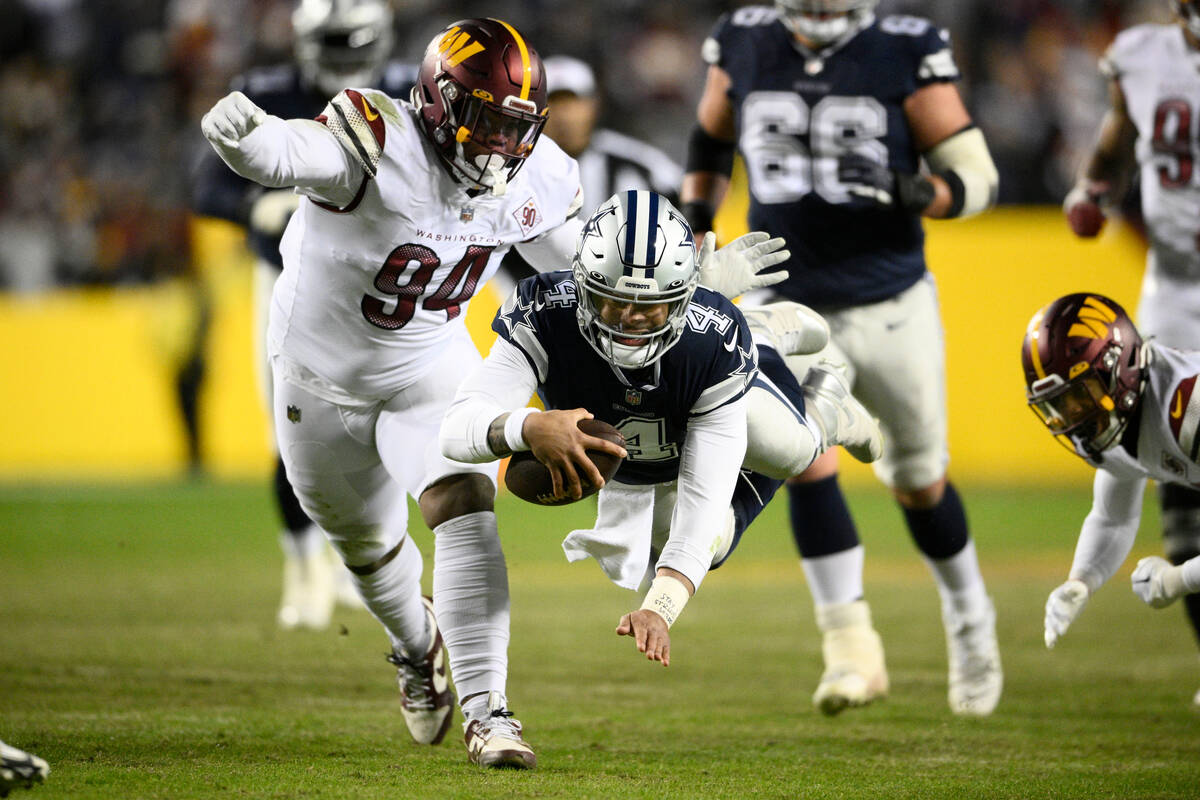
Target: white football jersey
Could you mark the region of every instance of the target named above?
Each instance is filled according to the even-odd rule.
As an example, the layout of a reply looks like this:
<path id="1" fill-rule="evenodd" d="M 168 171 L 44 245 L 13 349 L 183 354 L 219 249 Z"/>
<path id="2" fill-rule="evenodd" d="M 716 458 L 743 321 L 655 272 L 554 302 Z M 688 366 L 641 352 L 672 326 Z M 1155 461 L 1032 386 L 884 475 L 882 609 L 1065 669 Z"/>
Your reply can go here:
<path id="1" fill-rule="evenodd" d="M 430 367 L 426 354 L 460 331 L 470 298 L 492 276 L 505 252 L 515 244 L 538 237 L 566 221 L 580 188 L 577 163 L 548 138 L 543 136 L 502 197 L 486 191 L 473 198 L 448 174 L 422 132 L 416 110 L 407 103 L 370 89 L 343 91 L 358 102 L 368 99 L 364 112 L 382 152 L 373 179 L 365 180 L 356 200 L 340 211 L 305 197 L 291 219 L 280 246 L 285 269 L 275 289 L 269 332 L 269 351 L 299 365 L 342 391 L 365 399 L 384 399 L 420 379 Z"/>
<path id="2" fill-rule="evenodd" d="M 1123 480 L 1150 478 L 1162 482 L 1190 485 L 1200 489 L 1200 391 L 1195 391 L 1200 373 L 1200 352 L 1174 350 L 1151 342 L 1152 361 L 1148 368 L 1149 380 L 1141 401 L 1142 407 L 1136 445 L 1136 458 L 1119 445 L 1106 451 L 1097 467 Z"/>
<path id="3" fill-rule="evenodd" d="M 1101 71 L 1119 81 L 1131 120 L 1137 129 L 1136 156 L 1139 166 L 1143 210 L 1152 244 L 1163 260 L 1184 262 L 1173 269 L 1168 262 L 1159 266 L 1171 273 L 1199 260 L 1200 228 L 1200 53 L 1188 47 L 1179 25 L 1142 24 L 1120 33 L 1102 60 Z"/>

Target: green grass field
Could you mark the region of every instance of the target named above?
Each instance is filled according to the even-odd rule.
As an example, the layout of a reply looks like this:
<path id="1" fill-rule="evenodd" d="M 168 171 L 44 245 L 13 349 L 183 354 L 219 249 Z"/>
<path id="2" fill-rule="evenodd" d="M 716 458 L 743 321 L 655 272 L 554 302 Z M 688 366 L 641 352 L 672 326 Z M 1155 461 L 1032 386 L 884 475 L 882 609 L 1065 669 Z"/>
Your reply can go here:
<path id="1" fill-rule="evenodd" d="M 1041 623 L 1044 596 L 1063 578 L 1090 493 L 963 487 L 986 577 L 996 601 L 1007 686 L 998 712 L 982 721 L 955 718 L 945 702 L 945 650 L 935 590 L 892 505 L 877 488 L 853 490 L 850 499 L 867 545 L 867 590 L 887 651 L 893 692 L 887 701 L 828 720 L 813 710 L 810 699 L 821 668 L 811 604 L 778 501 L 757 522 L 730 563 L 710 576 L 673 631 L 672 667 L 653 666 L 613 633 L 615 622 L 640 599 L 609 584 L 593 563 L 567 565 L 558 546 L 563 532 L 590 521 L 590 506 L 538 510 L 505 496 L 498 507 L 509 561 L 513 616 L 509 697 L 540 760 L 534 773 L 483 773 L 467 763 L 457 723 L 441 747 L 417 747 L 406 735 L 382 629 L 363 611 L 340 611 L 326 633 L 280 633 L 273 624 L 281 562 L 267 488 L 199 482 L 130 488 L 2 488 L 0 501 L 0 738 L 46 757 L 53 772 L 31 797 L 54 798 L 745 798 L 1179 798 L 1200 796 L 1200 719 L 1189 703 L 1200 682 L 1197 655 L 1178 608 L 1152 612 L 1127 590 L 1132 560 L 1097 597 L 1054 652 L 1044 650 Z M 1155 506 L 1150 500 L 1135 557 L 1158 548 Z M 431 574 L 429 533 L 419 531 L 427 587 Z"/>

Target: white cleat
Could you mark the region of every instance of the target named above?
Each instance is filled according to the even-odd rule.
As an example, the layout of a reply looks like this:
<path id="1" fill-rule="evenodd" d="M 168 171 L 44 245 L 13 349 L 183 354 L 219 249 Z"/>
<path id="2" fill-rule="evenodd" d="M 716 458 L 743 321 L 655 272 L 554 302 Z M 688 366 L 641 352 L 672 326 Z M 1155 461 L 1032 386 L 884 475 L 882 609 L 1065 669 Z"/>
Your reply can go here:
<path id="1" fill-rule="evenodd" d="M 943 610 L 949 661 L 949 679 L 948 700 L 952 711 L 956 714 L 970 716 L 986 716 L 991 714 L 999 703 L 1003 687 L 1003 674 L 995 627 L 996 617 L 994 607 L 989 598 L 985 613 L 973 620 L 965 618 L 951 611 Z"/>
<path id="2" fill-rule="evenodd" d="M 1200 690 L 1198 690 L 1194 696 L 1192 702 L 1193 707 L 1200 710 Z"/>
<path id="3" fill-rule="evenodd" d="M 858 461 L 868 464 L 877 460 L 882 456 L 883 438 L 877 421 L 870 413 L 853 395 L 845 379 L 837 369 L 823 362 L 811 367 L 802 384 L 802 388 L 809 411 L 815 415 L 825 435 L 825 448 L 840 445 Z"/>
<path id="4" fill-rule="evenodd" d="M 889 687 L 881 639 L 871 624 L 869 608 L 866 602 L 861 600 L 850 603 L 824 606 L 818 606 L 816 611 L 818 626 L 823 632 L 822 648 L 825 664 L 825 670 L 813 698 L 814 706 L 827 716 L 833 716 L 848 708 L 866 705 L 877 699 L 886 697 Z"/>
<path id="5" fill-rule="evenodd" d="M 0 797 L 6 797 L 13 788 L 33 788 L 33 784 L 43 782 L 49 773 L 49 767 L 46 761 L 37 756 L 6 744 L 0 740 Z"/>
<path id="6" fill-rule="evenodd" d="M 285 542 L 284 548 L 283 593 L 277 616 L 278 626 L 285 630 L 304 628 L 323 631 L 330 624 L 336 596 L 335 575 L 324 545 L 314 548 L 302 548 L 308 552 L 301 551 L 290 542 Z"/>
<path id="7" fill-rule="evenodd" d="M 743 313 L 752 332 L 764 335 L 772 342 L 781 355 L 805 355 L 818 352 L 827 345 L 830 337 L 830 329 L 824 318 L 808 307 L 791 301 L 781 301 L 760 306 L 743 309 Z"/>
<path id="8" fill-rule="evenodd" d="M 449 686 L 446 649 L 434 615 L 431 600 L 427 596 L 423 599 L 430 628 L 430 647 L 421 658 L 411 659 L 405 654 L 393 652 L 386 659 L 398 668 L 398 681 L 401 693 L 402 713 L 410 733 L 417 743 L 435 745 L 441 742 L 448 730 L 453 716 L 454 696 Z"/>
<path id="9" fill-rule="evenodd" d="M 501 693 L 492 690 L 489 694 L 485 716 L 468 719 L 464 724 L 464 734 L 469 760 L 476 765 L 497 768 L 533 769 L 536 765 L 536 756 L 528 743 L 523 740 L 521 723 L 514 718 L 512 712 L 507 709 L 506 700 Z"/>

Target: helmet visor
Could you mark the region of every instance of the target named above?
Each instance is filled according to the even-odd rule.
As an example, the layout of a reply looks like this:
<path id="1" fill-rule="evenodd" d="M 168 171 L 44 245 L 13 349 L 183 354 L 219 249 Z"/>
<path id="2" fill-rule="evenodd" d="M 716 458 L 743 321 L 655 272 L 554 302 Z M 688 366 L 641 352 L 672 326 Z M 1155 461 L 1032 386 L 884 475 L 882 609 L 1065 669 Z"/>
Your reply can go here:
<path id="1" fill-rule="evenodd" d="M 466 104 L 456 136 L 458 143 L 470 142 L 508 159 L 525 159 L 531 153 L 545 122 L 545 117 L 539 114 L 497 105 L 472 97 Z"/>
<path id="2" fill-rule="evenodd" d="M 1029 400 L 1030 407 L 1051 432 L 1070 448 L 1083 455 L 1090 455 L 1103 449 L 1113 442 L 1119 420 L 1116 414 L 1114 401 L 1094 371 L 1088 373 L 1066 384 L 1064 388 L 1054 394 Z"/>

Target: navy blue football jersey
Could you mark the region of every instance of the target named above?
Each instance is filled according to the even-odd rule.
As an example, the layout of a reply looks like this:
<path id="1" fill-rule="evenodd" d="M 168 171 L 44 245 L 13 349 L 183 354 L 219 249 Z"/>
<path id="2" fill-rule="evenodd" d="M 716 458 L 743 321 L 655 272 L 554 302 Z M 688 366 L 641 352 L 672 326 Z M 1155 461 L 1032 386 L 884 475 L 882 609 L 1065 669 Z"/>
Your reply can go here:
<path id="1" fill-rule="evenodd" d="M 229 220 L 247 228 L 250 247 L 258 257 L 283 269 L 279 246 L 282 231 L 268 233 L 253 229 L 249 224 L 250 211 L 254 201 L 267 189 L 238 175 L 225 164 L 211 147 L 205 146 L 195 169 L 192 190 L 192 209 L 196 214 Z M 329 100 L 324 94 L 304 84 L 294 63 L 251 69 L 234 79 L 230 87 L 231 91 L 240 91 L 269 114 L 285 119 L 312 119 L 321 114 Z M 392 97 L 407 98 L 416 80 L 418 65 L 392 61 L 388 63 L 377 87 Z"/>
<path id="2" fill-rule="evenodd" d="M 537 275 L 521 280 L 493 321 L 493 331 L 523 351 L 537 374 L 540 399 L 548 409 L 587 408 L 596 418 L 612 424 L 624 434 L 629 455 L 616 474 L 615 480 L 634 485 L 672 481 L 678 477 L 679 461 L 690 418 L 725 405 L 744 395 L 757 373 L 757 352 L 742 313 L 724 296 L 701 287 L 697 289 L 688 308 L 683 335 L 654 367 L 619 371 L 593 349 L 580 333 L 576 315 L 577 301 L 575 282 L 568 270 Z"/>
<path id="3" fill-rule="evenodd" d="M 792 257 L 784 265 L 791 278 L 775 288 L 787 297 L 820 309 L 859 305 L 886 299 L 913 285 L 925 273 L 924 234 L 918 214 L 878 207 L 850 194 L 837 177 L 837 159 L 853 151 L 902 172 L 917 173 L 920 162 L 902 106 L 907 98 L 922 86 L 959 79 L 946 33 L 920 17 L 892 16 L 875 20 L 844 44 L 814 54 L 800 47 L 772 7 L 750 5 L 721 17 L 704 47 L 705 59 L 726 71 L 733 81 L 729 94 L 735 110 L 739 149 L 746 163 L 750 184 L 749 228 L 785 237 Z"/>

